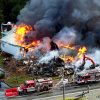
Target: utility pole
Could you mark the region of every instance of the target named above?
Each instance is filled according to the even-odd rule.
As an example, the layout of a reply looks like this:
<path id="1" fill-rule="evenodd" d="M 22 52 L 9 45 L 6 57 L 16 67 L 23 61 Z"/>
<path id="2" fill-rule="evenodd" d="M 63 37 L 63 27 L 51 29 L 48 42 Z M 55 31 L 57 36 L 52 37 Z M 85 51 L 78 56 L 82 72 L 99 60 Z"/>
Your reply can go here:
<path id="1" fill-rule="evenodd" d="M 63 100 L 65 100 L 65 89 L 64 78 L 64 68 L 62 66 L 62 74 L 63 86 Z"/>

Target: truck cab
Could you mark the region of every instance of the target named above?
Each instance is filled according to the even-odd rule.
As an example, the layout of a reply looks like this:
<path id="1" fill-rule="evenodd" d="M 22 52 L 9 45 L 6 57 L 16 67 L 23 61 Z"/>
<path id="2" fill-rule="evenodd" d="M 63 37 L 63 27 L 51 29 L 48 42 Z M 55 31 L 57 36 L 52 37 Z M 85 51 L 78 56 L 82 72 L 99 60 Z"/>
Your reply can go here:
<path id="1" fill-rule="evenodd" d="M 29 80 L 25 81 L 25 83 L 20 85 L 19 87 L 12 88 L 5 90 L 5 95 L 8 97 L 12 97 L 13 96 L 14 97 L 20 95 L 26 94 L 32 92 L 41 92 L 50 90 L 53 86 L 53 82 L 51 78 L 47 78 L 49 79 L 41 79 Z"/>
<path id="2" fill-rule="evenodd" d="M 24 94 L 28 92 L 32 92 L 36 91 L 36 84 L 34 80 L 27 80 L 29 81 L 25 81 L 25 83 L 20 85 L 17 89 L 18 89 L 19 93 L 22 93 L 23 91 Z"/>
<path id="3" fill-rule="evenodd" d="M 21 94 L 25 94 L 31 92 L 35 92 L 48 91 L 53 85 L 53 83 L 51 79 L 40 79 L 36 80 L 29 80 L 25 81 L 25 83 L 20 85 L 17 89 L 18 89 L 20 95 Z"/>
<path id="4" fill-rule="evenodd" d="M 85 72 L 83 73 L 79 73 L 81 74 L 76 75 L 76 83 L 81 84 L 87 83 L 100 81 L 100 70 L 96 69 L 91 69 L 89 70 L 85 70 Z M 86 73 L 86 71 L 87 71 L 87 72 Z"/>

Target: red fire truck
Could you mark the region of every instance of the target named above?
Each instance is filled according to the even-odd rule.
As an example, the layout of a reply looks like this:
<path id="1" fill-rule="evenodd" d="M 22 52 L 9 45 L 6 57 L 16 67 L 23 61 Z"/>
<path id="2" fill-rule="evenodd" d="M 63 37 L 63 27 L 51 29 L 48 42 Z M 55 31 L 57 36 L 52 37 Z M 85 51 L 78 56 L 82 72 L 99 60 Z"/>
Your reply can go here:
<path id="1" fill-rule="evenodd" d="M 85 54 L 83 58 L 83 62 L 85 65 L 86 60 L 88 60 L 92 62 L 92 64 L 88 69 L 84 69 L 83 71 L 76 73 L 75 82 L 79 84 L 85 84 L 83 83 L 93 82 L 100 81 L 100 66 L 99 65 L 97 66 L 91 58 L 86 56 Z M 84 67 L 84 66 L 83 65 L 83 67 Z"/>
<path id="2" fill-rule="evenodd" d="M 25 83 L 20 85 L 19 87 L 13 88 L 12 88 L 5 90 L 5 95 L 8 97 L 12 97 L 20 95 L 24 95 L 30 92 L 38 92 L 47 91 L 51 89 L 53 85 L 53 83 L 52 79 L 39 79 L 37 80 L 31 80 L 25 81 Z"/>
<path id="3" fill-rule="evenodd" d="M 85 70 L 81 72 L 76 75 L 76 80 L 75 78 L 76 82 L 76 83 L 81 84 L 92 82 L 95 82 L 100 81 L 100 68 L 97 68 L 93 69 L 89 70 L 91 69 L 87 70 Z"/>

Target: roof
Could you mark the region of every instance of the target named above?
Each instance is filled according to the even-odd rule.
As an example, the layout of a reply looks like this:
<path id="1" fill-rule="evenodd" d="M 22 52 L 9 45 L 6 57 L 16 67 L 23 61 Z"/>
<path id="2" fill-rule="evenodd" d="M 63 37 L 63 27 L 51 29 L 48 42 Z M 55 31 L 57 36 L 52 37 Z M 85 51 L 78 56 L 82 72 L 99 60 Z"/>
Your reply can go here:
<path id="1" fill-rule="evenodd" d="M 15 30 L 17 29 L 14 28 L 10 31 L 6 32 L 7 35 L 1 38 L 1 41 L 6 42 L 13 45 L 17 45 L 15 39 Z M 5 32 L 4 31 L 4 33 L 5 33 Z"/>
<path id="2" fill-rule="evenodd" d="M 15 57 L 17 57 L 17 55 L 20 59 L 19 55 L 20 57 L 19 53 L 20 55 L 20 47 L 19 47 L 15 45 L 10 44 L 6 42 L 1 42 L 1 50 L 14 56 Z"/>
<path id="3" fill-rule="evenodd" d="M 1 38 L 1 50 L 14 56 L 14 57 L 20 58 L 20 54 L 19 56 L 20 52 L 20 46 L 17 45 L 14 37 L 15 37 L 15 32 L 14 34 L 15 29 L 14 27 L 11 31 L 7 32 L 7 35 Z M 17 57 L 17 56 L 18 56 L 19 57 Z"/>

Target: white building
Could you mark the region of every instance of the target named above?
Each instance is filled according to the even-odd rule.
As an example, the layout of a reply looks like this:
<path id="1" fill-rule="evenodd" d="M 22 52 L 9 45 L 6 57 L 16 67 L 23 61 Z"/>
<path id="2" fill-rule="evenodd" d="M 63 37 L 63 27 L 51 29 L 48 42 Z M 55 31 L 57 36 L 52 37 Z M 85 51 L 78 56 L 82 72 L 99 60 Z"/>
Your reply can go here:
<path id="1" fill-rule="evenodd" d="M 19 53 L 20 55 L 20 47 L 16 44 L 14 36 L 16 35 L 14 34 L 16 30 L 16 28 L 14 27 L 12 28 L 11 24 L 1 24 L 1 32 L 2 36 L 1 41 L 1 50 L 14 56 L 15 58 Z M 8 26 L 9 26 L 9 27 L 8 28 Z"/>

